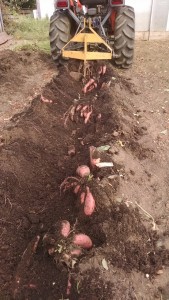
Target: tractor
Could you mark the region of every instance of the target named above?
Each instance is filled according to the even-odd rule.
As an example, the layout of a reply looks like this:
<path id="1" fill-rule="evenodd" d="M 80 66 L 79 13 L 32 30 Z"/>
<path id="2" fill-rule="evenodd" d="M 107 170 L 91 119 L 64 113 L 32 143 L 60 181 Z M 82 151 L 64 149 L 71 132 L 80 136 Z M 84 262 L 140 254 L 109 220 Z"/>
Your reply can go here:
<path id="1" fill-rule="evenodd" d="M 51 52 L 54 61 L 60 62 L 60 60 L 72 58 L 86 61 L 91 60 L 103 60 L 108 59 L 118 67 L 125 68 L 125 69 L 131 67 L 133 60 L 134 52 L 135 30 L 135 14 L 133 8 L 125 5 L 125 0 L 55 0 L 54 4 L 55 6 L 55 10 L 50 20 L 50 28 L 49 32 Z"/>

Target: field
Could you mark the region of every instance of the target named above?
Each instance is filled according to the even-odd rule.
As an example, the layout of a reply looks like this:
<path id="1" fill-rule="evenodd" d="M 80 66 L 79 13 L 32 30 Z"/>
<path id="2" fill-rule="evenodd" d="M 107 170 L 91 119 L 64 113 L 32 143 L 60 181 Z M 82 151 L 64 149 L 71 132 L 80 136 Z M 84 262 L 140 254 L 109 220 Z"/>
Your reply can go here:
<path id="1" fill-rule="evenodd" d="M 169 157 L 169 41 L 158 41 L 142 42 L 137 41 L 133 69 L 120 71 L 106 61 L 107 71 L 102 80 L 109 84 L 105 87 L 99 86 L 87 95 L 82 92 L 83 84 L 70 76 L 79 66 L 77 62 L 69 61 L 59 68 L 53 63 L 49 54 L 40 49 L 10 50 L 16 47 L 14 42 L 0 52 L 0 92 L 1 96 L 0 119 L 0 199 L 1 206 L 0 217 L 1 266 L 0 271 L 0 299 L 59 300 L 128 300 L 169 300 L 169 173 L 168 169 Z M 100 147 L 105 145 L 109 147 L 101 155 L 102 161 L 113 162 L 113 167 L 91 169 L 92 176 L 85 182 L 90 188 L 96 202 L 95 212 L 89 217 L 84 215 L 83 206 L 78 203 L 77 197 L 71 188 L 64 191 L 60 186 L 66 177 L 76 176 L 76 168 L 80 165 L 90 165 L 89 147 Z M 79 233 L 88 234 L 94 246 L 84 250 L 81 257 L 70 263 L 64 260 L 74 236 Z M 71 107 L 76 104 L 92 106 L 93 111 L 87 124 L 76 114 L 76 119 L 66 118 Z M 62 219 L 71 223 L 71 232 L 68 239 L 61 238 L 58 228 Z M 54 242 L 55 254 L 50 252 L 52 238 Z M 47 234 L 51 238 L 46 242 L 45 238 Z"/>

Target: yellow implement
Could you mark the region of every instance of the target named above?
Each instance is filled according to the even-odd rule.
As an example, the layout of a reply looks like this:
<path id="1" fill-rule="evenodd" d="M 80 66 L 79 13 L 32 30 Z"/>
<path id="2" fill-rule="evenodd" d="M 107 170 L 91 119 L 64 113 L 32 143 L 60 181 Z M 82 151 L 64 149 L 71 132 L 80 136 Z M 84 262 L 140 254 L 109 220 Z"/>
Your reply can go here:
<path id="1" fill-rule="evenodd" d="M 90 18 L 89 20 L 84 19 L 84 25 L 83 29 L 81 29 L 79 33 L 74 36 L 62 49 L 62 56 L 66 58 L 71 58 L 80 60 L 84 60 L 84 78 L 86 75 L 86 62 L 89 60 L 107 60 L 112 59 L 113 53 L 113 51 L 109 45 L 95 32 L 91 26 L 91 22 Z M 101 44 L 105 46 L 105 52 L 102 52 L 88 51 L 88 45 L 90 45 L 91 44 Z M 83 50 L 79 51 L 80 50 L 67 50 L 68 46 L 73 43 L 79 43 L 83 44 Z"/>

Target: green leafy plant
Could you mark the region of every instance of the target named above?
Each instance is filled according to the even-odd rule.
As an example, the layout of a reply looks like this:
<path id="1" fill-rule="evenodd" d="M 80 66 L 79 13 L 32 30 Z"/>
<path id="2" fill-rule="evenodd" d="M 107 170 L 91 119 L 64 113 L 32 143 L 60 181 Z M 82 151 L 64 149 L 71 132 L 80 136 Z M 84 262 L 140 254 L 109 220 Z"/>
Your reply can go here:
<path id="1" fill-rule="evenodd" d="M 30 9 L 32 9 L 36 7 L 36 0 L 1 0 L 2 3 L 6 6 L 10 7 L 11 9 L 15 9 L 17 10 L 25 8 Z"/>

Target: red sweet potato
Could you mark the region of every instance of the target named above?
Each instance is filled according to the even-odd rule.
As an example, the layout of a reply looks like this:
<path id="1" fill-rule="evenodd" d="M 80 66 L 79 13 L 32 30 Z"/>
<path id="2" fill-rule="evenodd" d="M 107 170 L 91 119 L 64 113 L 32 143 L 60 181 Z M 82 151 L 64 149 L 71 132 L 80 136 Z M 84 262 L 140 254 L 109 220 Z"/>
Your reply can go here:
<path id="1" fill-rule="evenodd" d="M 80 116 L 83 117 L 84 117 L 85 111 L 88 111 L 88 107 L 90 107 L 88 105 L 84 105 L 81 110 L 80 112 Z"/>
<path id="2" fill-rule="evenodd" d="M 86 177 L 90 175 L 90 171 L 89 167 L 85 165 L 82 165 L 78 167 L 76 171 L 77 175 L 78 175 L 82 178 Z"/>
<path id="3" fill-rule="evenodd" d="M 91 216 L 93 213 L 95 209 L 95 201 L 93 196 L 91 192 L 90 191 L 89 187 L 86 188 L 87 192 L 85 200 L 84 208 L 84 212 L 86 216 Z"/>
<path id="4" fill-rule="evenodd" d="M 74 237 L 73 242 L 74 244 L 80 246 L 85 249 L 90 249 L 92 246 L 92 242 L 91 240 L 87 235 L 83 234 L 76 234 Z"/>
<path id="5" fill-rule="evenodd" d="M 87 124 L 93 111 L 91 108 L 91 112 L 90 110 L 86 115 L 84 123 Z"/>
<path id="6" fill-rule="evenodd" d="M 83 204 L 85 200 L 86 193 L 84 192 L 82 192 L 80 196 L 80 200 L 81 204 Z"/>
<path id="7" fill-rule="evenodd" d="M 67 238 L 70 232 L 70 224 L 67 220 L 63 220 L 65 221 L 62 221 L 61 226 L 61 235 L 66 238 Z"/>
<path id="8" fill-rule="evenodd" d="M 80 109 L 81 111 L 82 105 L 80 104 L 76 106 L 76 111 L 77 113 Z"/>
<path id="9" fill-rule="evenodd" d="M 105 74 L 107 69 L 106 65 L 105 64 L 102 68 L 102 74 L 104 75 Z"/>
<path id="10" fill-rule="evenodd" d="M 92 85 L 94 84 L 95 80 L 94 79 L 90 79 L 86 85 L 84 87 L 82 91 L 85 93 L 87 93 L 87 92 L 91 86 Z"/>
<path id="11" fill-rule="evenodd" d="M 72 286 L 71 281 L 71 277 L 70 274 L 68 278 L 67 289 L 67 293 L 66 291 L 67 295 L 69 295 L 71 294 L 71 288 Z"/>
<path id="12" fill-rule="evenodd" d="M 41 95 L 41 101 L 45 103 L 53 103 L 53 101 L 44 97 L 45 96 Z"/>
<path id="13" fill-rule="evenodd" d="M 80 189 L 80 185 L 77 185 L 74 189 L 74 193 L 77 194 L 78 194 L 78 193 Z"/>
<path id="14" fill-rule="evenodd" d="M 82 250 L 78 248 L 74 249 L 71 251 L 71 256 L 77 256 L 77 257 L 81 255 L 82 254 Z"/>

